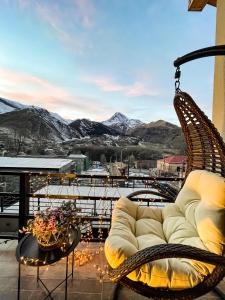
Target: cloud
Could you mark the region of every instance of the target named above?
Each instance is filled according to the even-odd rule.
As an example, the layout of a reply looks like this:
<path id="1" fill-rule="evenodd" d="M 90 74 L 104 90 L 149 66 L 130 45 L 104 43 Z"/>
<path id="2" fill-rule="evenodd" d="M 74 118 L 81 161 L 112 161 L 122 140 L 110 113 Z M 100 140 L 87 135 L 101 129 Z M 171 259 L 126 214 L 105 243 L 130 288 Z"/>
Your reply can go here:
<path id="1" fill-rule="evenodd" d="M 90 40 L 86 36 L 87 30 L 91 30 L 95 25 L 96 15 L 96 9 L 93 4 L 92 0 L 67 0 L 66 5 L 59 1 L 45 1 L 39 0 L 35 1 L 27 0 L 18 0 L 20 5 L 22 9 L 29 8 L 35 11 L 42 20 L 53 30 L 60 41 L 70 50 L 76 53 L 83 53 L 87 49 L 92 48 Z"/>
<path id="2" fill-rule="evenodd" d="M 118 92 L 128 97 L 152 96 L 156 96 L 160 94 L 149 86 L 149 83 L 142 81 L 135 81 L 133 84 L 127 85 L 122 84 L 118 83 L 111 78 L 107 77 L 89 76 L 84 76 L 82 79 L 85 81 L 95 85 L 96 86 L 101 90 L 105 92 Z"/>
<path id="3" fill-rule="evenodd" d="M 108 105 L 99 99 L 80 95 L 75 95 L 67 89 L 57 84 L 43 78 L 7 68 L 0 68 L 0 76 L 1 80 L 0 85 L 0 96 L 16 101 L 20 101 L 25 104 L 40 106 L 54 112 L 56 112 L 66 118 L 74 119 L 79 118 L 104 119 L 104 115 L 108 115 L 112 108 Z"/>
<path id="4" fill-rule="evenodd" d="M 74 0 L 75 7 L 78 13 L 78 15 L 77 16 L 80 21 L 81 24 L 86 28 L 90 28 L 94 27 L 95 21 L 96 8 L 93 5 L 93 1 L 89 0 Z"/>
<path id="5" fill-rule="evenodd" d="M 94 26 L 95 22 L 96 9 L 93 4 L 93 0 L 67 0 L 66 4 L 59 1 L 50 0 L 48 1 L 38 0 L 34 1 L 30 0 L 17 0 L 19 4 L 22 8 L 30 7 L 35 10 L 39 13 L 42 18 L 54 28 L 56 24 L 62 26 L 66 26 L 67 24 L 81 26 L 85 28 L 91 28 Z M 64 18 L 69 17 L 66 19 Z"/>
<path id="6" fill-rule="evenodd" d="M 31 1 L 29 0 L 18 0 L 19 5 L 23 8 L 24 8 L 28 7 L 31 3 Z"/>

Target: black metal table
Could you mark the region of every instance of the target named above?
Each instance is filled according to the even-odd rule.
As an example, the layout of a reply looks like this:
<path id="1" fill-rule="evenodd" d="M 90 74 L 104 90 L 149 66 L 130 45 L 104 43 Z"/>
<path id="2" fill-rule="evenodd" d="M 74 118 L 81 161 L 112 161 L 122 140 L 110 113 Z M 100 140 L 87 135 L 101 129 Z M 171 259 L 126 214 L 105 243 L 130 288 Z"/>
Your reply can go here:
<path id="1" fill-rule="evenodd" d="M 47 294 L 44 299 L 48 298 L 53 299 L 51 295 L 55 289 L 65 282 L 65 299 L 67 299 L 67 281 L 70 276 L 73 278 L 74 264 L 74 250 L 80 240 L 80 230 L 78 229 L 72 228 L 70 232 L 69 240 L 69 244 L 67 248 L 63 251 L 59 248 L 51 250 L 44 250 L 39 247 L 38 243 L 36 238 L 30 234 L 23 237 L 18 244 L 16 251 L 16 258 L 19 264 L 18 279 L 18 294 L 17 299 L 20 300 L 20 290 L 21 268 L 21 264 L 29 266 L 33 266 L 37 267 L 37 283 L 40 282 L 46 290 Z M 59 261 L 62 257 L 66 257 L 66 272 L 65 279 L 58 284 L 55 288 L 50 291 L 49 290 L 42 280 L 39 275 L 39 267 L 49 265 Z M 68 274 L 68 256 L 72 253 L 72 269 L 70 274 Z"/>

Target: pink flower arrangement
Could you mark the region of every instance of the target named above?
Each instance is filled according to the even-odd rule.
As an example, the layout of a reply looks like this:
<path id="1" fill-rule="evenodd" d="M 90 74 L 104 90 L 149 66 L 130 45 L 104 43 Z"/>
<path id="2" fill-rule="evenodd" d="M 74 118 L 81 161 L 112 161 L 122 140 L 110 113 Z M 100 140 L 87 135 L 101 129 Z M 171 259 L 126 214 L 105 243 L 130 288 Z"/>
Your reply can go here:
<path id="1" fill-rule="evenodd" d="M 71 201 L 65 202 L 65 200 L 59 208 L 53 209 L 47 208 L 46 210 L 40 211 L 36 213 L 34 219 L 28 220 L 27 227 L 23 227 L 23 229 L 19 232 L 25 232 L 26 234 L 30 233 L 35 236 L 40 244 L 48 246 L 53 245 L 57 243 L 62 239 L 64 234 L 68 232 L 69 228 L 72 226 L 77 226 L 81 222 L 81 218 L 78 214 L 81 210 L 76 207 L 76 203 Z"/>

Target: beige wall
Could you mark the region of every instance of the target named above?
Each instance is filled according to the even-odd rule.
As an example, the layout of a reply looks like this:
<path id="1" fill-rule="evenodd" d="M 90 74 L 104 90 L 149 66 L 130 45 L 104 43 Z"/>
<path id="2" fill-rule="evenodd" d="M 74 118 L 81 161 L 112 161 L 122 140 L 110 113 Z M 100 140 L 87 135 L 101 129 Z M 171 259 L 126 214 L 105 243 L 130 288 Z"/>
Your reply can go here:
<path id="1" fill-rule="evenodd" d="M 177 167 L 181 168 L 180 169 L 180 172 L 182 172 L 182 169 L 184 165 L 182 164 L 172 164 L 164 163 L 163 161 L 159 160 L 157 162 L 157 168 L 160 172 L 161 171 L 172 173 L 177 173 Z"/>
<path id="2" fill-rule="evenodd" d="M 213 105 L 213 122 L 219 131 L 225 141 L 225 56 L 218 56 L 215 60 L 214 86 Z M 225 44 L 225 0 L 217 0 L 217 13 L 216 36 L 216 45 Z"/>

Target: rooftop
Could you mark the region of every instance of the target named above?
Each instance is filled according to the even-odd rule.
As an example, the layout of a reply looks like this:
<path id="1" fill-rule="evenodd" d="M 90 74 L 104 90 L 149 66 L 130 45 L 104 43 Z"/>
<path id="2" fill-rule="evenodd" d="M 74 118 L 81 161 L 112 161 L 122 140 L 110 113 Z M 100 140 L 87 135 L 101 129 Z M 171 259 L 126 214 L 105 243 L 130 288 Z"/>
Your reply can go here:
<path id="1" fill-rule="evenodd" d="M 34 158 L 14 157 L 0 157 L 0 163 L 1 169 L 11 169 L 9 170 L 16 169 L 45 169 L 45 170 L 52 169 L 59 170 L 64 167 L 71 164 L 73 160 L 69 159 L 65 159 L 47 158 Z"/>
<path id="2" fill-rule="evenodd" d="M 82 154 L 71 154 L 70 153 L 69 158 L 73 159 L 77 159 L 75 158 L 79 159 L 83 159 L 87 158 L 87 156 Z"/>

